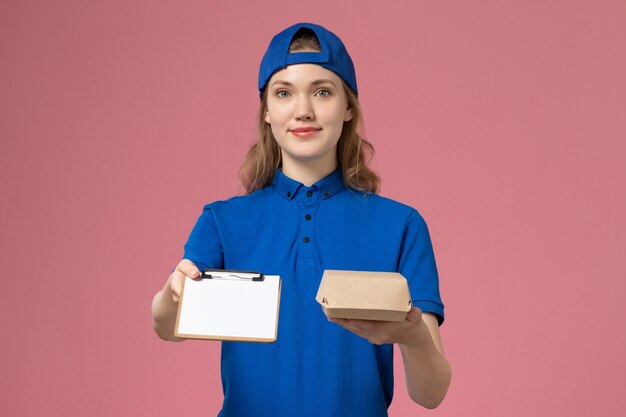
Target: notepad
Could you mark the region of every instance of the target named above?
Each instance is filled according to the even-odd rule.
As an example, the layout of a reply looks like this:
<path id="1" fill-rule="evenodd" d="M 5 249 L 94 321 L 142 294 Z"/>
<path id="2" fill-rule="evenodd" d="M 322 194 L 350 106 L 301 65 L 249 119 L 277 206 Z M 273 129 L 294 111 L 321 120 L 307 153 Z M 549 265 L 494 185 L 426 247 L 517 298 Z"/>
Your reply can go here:
<path id="1" fill-rule="evenodd" d="M 175 334 L 177 338 L 261 342 L 275 342 L 277 335 L 281 281 L 278 275 L 264 275 L 263 281 L 256 281 L 234 277 L 226 277 L 214 279 L 206 278 L 197 280 L 186 277 L 181 294 L 176 323 Z"/>

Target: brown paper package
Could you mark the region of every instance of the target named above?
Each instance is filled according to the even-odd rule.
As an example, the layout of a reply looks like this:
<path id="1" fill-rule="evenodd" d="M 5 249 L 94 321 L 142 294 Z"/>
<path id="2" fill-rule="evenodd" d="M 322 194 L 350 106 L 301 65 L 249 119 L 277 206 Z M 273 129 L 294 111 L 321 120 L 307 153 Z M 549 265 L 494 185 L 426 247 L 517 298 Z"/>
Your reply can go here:
<path id="1" fill-rule="evenodd" d="M 391 272 L 350 271 L 344 270 L 325 270 L 315 299 L 321 306 L 327 317 L 370 320 L 395 321 L 404 321 L 407 313 L 412 307 L 412 303 L 407 280 L 400 273 Z"/>

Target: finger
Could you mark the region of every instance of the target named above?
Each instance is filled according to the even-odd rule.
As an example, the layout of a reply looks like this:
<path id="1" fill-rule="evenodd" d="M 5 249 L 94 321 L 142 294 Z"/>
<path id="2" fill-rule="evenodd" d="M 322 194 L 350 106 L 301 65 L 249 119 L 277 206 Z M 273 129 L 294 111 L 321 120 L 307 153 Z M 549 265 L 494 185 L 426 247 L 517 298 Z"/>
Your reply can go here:
<path id="1" fill-rule="evenodd" d="M 176 268 L 176 270 L 181 272 L 185 275 L 191 278 L 196 279 L 200 277 L 200 272 L 196 265 L 191 261 L 187 259 L 182 259 L 179 263 Z"/>
<path id="2" fill-rule="evenodd" d="M 422 312 L 419 308 L 415 307 L 414 308 L 410 310 L 407 314 L 406 319 L 408 321 L 415 322 L 419 322 L 421 319 Z"/>
<path id="3" fill-rule="evenodd" d="M 338 325 L 351 332 L 361 337 L 366 338 L 367 338 L 367 334 L 363 330 L 345 321 L 341 322 L 342 323 L 337 322 Z"/>
<path id="4" fill-rule="evenodd" d="M 388 336 L 384 333 L 380 333 L 369 331 L 365 329 L 361 328 L 350 323 L 342 323 L 344 324 L 339 324 L 347 330 L 360 337 L 367 340 L 368 342 L 379 345 L 385 343 L 390 343 L 386 339 Z"/>
<path id="5" fill-rule="evenodd" d="M 181 272 L 175 271 L 172 279 L 170 285 L 172 296 L 174 302 L 178 302 L 179 300 L 182 289 L 182 284 L 186 276 Z"/>
<path id="6" fill-rule="evenodd" d="M 337 318 L 329 317 L 329 321 L 330 321 L 343 326 L 359 327 L 358 323 L 359 321 L 360 320 L 351 319 Z"/>
<path id="7" fill-rule="evenodd" d="M 386 326 L 387 323 L 383 321 L 370 320 L 350 319 L 350 323 L 351 325 L 364 330 L 371 330 L 385 326 Z"/>
<path id="8" fill-rule="evenodd" d="M 171 284 L 171 288 L 172 298 L 174 302 L 178 302 L 179 301 L 180 293 L 180 287 L 179 280 L 173 280 Z"/>
<path id="9" fill-rule="evenodd" d="M 361 336 L 366 337 L 363 335 L 371 333 L 371 327 L 367 320 L 365 321 L 353 319 L 333 319 L 334 322 L 347 329 Z"/>
<path id="10" fill-rule="evenodd" d="M 188 276 L 191 278 L 195 279 L 200 277 L 200 272 L 196 265 L 191 261 L 187 259 L 183 259 L 177 266 L 177 270 L 181 271 L 184 275 Z"/>
<path id="11" fill-rule="evenodd" d="M 397 322 L 392 322 L 373 320 L 345 319 L 334 319 L 330 321 L 338 322 L 336 324 L 341 324 L 336 320 L 341 320 L 341 323 L 345 324 L 349 326 L 354 329 L 358 329 L 360 331 L 367 332 L 368 334 L 391 331 L 401 323 Z"/>

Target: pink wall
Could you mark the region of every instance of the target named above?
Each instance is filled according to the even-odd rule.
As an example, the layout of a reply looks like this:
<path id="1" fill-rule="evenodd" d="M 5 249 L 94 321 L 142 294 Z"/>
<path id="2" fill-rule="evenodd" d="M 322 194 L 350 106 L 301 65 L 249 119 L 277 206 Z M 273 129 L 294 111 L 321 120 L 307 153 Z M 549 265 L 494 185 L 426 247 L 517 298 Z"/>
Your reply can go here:
<path id="1" fill-rule="evenodd" d="M 254 136 L 257 65 L 273 33 L 303 19 L 325 25 L 343 38 L 355 62 L 368 137 L 378 149 L 375 167 L 384 179 L 382 194 L 416 206 L 428 222 L 436 252 L 447 316 L 441 333 L 455 375 L 447 398 L 440 408 L 431 412 L 411 403 L 405 389 L 401 363 L 397 361 L 396 394 L 390 415 L 473 416 L 622 416 L 626 408 L 626 398 L 618 387 L 626 371 L 623 297 L 625 293 L 625 76 L 626 7 L 619 1 L 318 1 L 313 3 L 209 1 L 81 1 L 1 1 L 0 5 L 0 165 L 3 195 L 1 207 L 2 317 L 0 416 L 215 416 L 221 404 L 218 343 L 160 341 L 150 327 L 150 302 L 182 254 L 182 246 L 204 204 L 242 192 L 235 173 Z"/>

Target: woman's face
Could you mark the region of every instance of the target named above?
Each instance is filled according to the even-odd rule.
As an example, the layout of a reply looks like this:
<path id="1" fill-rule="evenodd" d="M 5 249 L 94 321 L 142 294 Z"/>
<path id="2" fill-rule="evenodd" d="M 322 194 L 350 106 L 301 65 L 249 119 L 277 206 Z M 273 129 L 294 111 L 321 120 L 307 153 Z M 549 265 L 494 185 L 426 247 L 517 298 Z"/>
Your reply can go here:
<path id="1" fill-rule="evenodd" d="M 347 108 L 347 97 L 340 78 L 333 72 L 315 64 L 297 64 L 290 65 L 274 74 L 268 83 L 267 107 L 265 111 L 265 121 L 270 124 L 273 135 L 282 151 L 283 162 L 321 162 L 336 163 L 336 147 L 343 128 L 343 123 L 352 119 L 352 110 Z M 303 134 L 293 130 L 299 128 L 311 128 L 316 129 Z"/>

